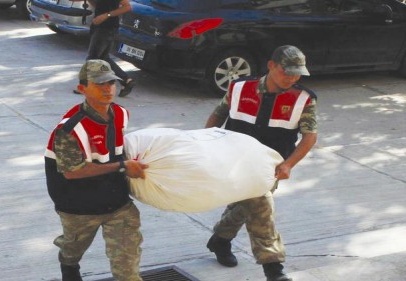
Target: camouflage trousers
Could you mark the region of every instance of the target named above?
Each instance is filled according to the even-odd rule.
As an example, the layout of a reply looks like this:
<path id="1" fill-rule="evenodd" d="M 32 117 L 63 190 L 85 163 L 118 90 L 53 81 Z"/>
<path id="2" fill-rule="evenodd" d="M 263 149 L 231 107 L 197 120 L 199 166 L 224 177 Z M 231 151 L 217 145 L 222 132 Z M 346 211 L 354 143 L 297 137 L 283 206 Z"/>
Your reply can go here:
<path id="1" fill-rule="evenodd" d="M 280 235 L 275 228 L 274 209 L 274 205 L 272 192 L 270 191 L 264 196 L 241 201 L 235 203 L 229 204 L 223 213 L 220 221 L 214 227 L 215 234 L 226 239 L 233 239 L 244 224 L 245 223 L 250 239 L 253 254 L 258 264 L 263 264 L 273 262 L 285 262 L 285 249 Z"/>
<path id="2" fill-rule="evenodd" d="M 105 241 L 106 249 L 106 254 L 109 259 L 112 275 L 118 281 L 143 281 L 139 274 L 139 267 L 141 252 L 142 235 L 139 230 L 140 226 L 140 215 L 138 210 L 135 205 L 131 202 L 113 213 L 102 215 L 77 215 L 58 212 L 63 228 L 63 234 L 54 240 L 54 244 L 60 248 L 59 255 L 59 261 L 63 264 L 70 265 L 74 265 L 78 264 L 86 250 L 90 247 L 99 228 L 102 227 L 102 234 Z"/>

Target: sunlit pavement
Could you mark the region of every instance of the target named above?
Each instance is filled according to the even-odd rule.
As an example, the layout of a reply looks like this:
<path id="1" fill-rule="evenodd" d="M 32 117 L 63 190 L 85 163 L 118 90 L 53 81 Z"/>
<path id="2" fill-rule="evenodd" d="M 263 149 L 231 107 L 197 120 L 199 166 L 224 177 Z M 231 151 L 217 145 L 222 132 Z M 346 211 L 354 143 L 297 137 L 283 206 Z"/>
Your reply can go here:
<path id="1" fill-rule="evenodd" d="M 319 141 L 312 153 L 294 169 L 291 180 L 282 182 L 275 196 L 278 227 L 284 239 L 287 250 L 286 271 L 297 281 L 361 281 L 405 281 L 406 272 L 406 80 L 389 73 L 313 77 L 303 82 L 317 92 L 319 99 Z M 60 232 L 60 225 L 46 190 L 42 156 L 48 136 L 62 114 L 72 105 L 81 101 L 82 96 L 71 94 L 77 83 L 76 75 L 86 56 L 87 39 L 56 35 L 43 25 L 18 19 L 13 9 L 0 11 L 0 139 L 1 147 L 0 198 L 0 268 L 3 281 L 60 280 L 57 248 L 51 243 Z M 265 280 L 261 267 L 255 264 L 246 231 L 242 230 L 233 242 L 233 248 L 239 260 L 237 268 L 224 268 L 217 264 L 212 254 L 205 247 L 213 225 L 221 215 L 222 208 L 203 213 L 189 214 L 164 212 L 136 202 L 141 212 L 144 239 L 141 265 L 143 270 L 170 265 L 175 265 L 202 281 L 230 281 Z M 208 93 L 202 85 L 187 81 L 159 77 L 139 71 L 129 64 L 118 61 L 138 83 L 134 90 L 127 98 L 117 98 L 117 102 L 128 108 L 131 113 L 129 132 L 140 128 L 169 127 L 184 129 L 202 128 L 208 115 L 218 102 L 218 98 Z M 92 281 L 111 276 L 100 234 L 81 262 L 83 280 Z"/>

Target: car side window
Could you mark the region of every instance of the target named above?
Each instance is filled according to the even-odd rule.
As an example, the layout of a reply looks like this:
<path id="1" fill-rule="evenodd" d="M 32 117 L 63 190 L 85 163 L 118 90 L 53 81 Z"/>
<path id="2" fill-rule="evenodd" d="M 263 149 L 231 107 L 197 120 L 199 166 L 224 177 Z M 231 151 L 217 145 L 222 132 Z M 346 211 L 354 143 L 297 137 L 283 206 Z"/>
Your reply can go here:
<path id="1" fill-rule="evenodd" d="M 296 14 L 308 14 L 312 13 L 312 5 L 316 4 L 317 0 L 251 0 L 251 4 L 255 8 L 253 9 L 266 10 L 273 13 Z"/>

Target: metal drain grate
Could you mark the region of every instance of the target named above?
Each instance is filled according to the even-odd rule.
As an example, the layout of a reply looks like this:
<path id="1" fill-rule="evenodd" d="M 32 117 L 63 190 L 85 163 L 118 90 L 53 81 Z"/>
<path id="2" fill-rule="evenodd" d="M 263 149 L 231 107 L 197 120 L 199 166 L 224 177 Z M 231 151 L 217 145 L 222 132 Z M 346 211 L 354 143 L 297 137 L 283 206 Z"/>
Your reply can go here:
<path id="1" fill-rule="evenodd" d="M 192 276 L 175 266 L 168 266 L 166 267 L 158 268 L 145 271 L 141 272 L 141 275 L 143 279 L 143 281 L 199 281 L 198 279 Z M 114 278 L 108 278 L 106 279 L 102 279 L 97 281 L 114 281 Z"/>
<path id="2" fill-rule="evenodd" d="M 141 275 L 144 281 L 200 281 L 182 270 L 175 266 L 169 266 L 167 267 L 159 268 L 146 271 L 142 272 Z"/>

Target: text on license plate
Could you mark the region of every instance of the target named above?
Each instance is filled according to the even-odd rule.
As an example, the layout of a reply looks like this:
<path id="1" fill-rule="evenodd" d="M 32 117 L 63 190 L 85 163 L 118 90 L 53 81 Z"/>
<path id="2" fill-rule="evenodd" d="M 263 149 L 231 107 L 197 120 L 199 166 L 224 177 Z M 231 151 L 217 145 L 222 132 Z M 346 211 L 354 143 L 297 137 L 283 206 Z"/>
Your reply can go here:
<path id="1" fill-rule="evenodd" d="M 140 49 L 124 44 L 122 44 L 120 48 L 119 52 L 123 53 L 129 56 L 135 57 L 140 60 L 143 60 L 145 54 L 145 50 Z"/>

